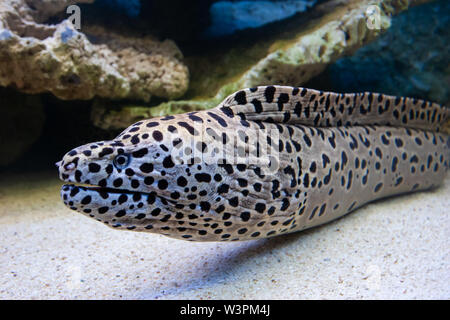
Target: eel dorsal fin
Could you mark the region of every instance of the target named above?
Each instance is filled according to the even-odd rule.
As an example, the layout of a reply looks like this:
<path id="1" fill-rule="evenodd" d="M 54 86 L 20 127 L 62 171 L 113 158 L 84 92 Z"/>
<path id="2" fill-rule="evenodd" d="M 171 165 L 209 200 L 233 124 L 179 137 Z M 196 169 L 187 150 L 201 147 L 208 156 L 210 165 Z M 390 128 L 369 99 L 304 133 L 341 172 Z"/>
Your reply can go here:
<path id="1" fill-rule="evenodd" d="M 450 109 L 435 103 L 413 98 L 399 97 L 367 92 L 342 94 L 298 87 L 278 86 L 260 86 L 239 91 L 226 98 L 217 108 L 230 117 L 236 115 L 245 121 L 258 121 L 278 123 L 295 124 L 318 127 L 354 126 L 361 125 L 378 125 L 406 127 L 438 132 L 450 116 Z"/>

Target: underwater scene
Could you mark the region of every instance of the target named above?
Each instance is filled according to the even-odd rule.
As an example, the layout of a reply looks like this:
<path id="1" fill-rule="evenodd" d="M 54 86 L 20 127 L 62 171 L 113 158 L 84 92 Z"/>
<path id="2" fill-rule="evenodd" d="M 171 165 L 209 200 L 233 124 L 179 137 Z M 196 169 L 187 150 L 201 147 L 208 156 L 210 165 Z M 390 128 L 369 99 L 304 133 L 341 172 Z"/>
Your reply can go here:
<path id="1" fill-rule="evenodd" d="M 450 299 L 450 175 L 450 6 L 450 1 L 442 0 L 62 0 L 2 0 L 0 10 L 0 300 L 105 300 L 207 300 Z M 269 314 L 270 303 L 251 310 L 245 315 Z M 179 315 L 199 315 L 203 309 L 173 309 Z M 225 310 L 211 310 L 207 317 L 221 316 Z"/>

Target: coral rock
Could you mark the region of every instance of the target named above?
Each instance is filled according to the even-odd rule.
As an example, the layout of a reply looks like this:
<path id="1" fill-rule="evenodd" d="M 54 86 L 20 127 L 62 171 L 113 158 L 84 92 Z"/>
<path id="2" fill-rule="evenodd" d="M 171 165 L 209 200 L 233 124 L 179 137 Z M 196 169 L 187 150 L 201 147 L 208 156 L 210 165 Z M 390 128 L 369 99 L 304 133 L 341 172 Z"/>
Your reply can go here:
<path id="1" fill-rule="evenodd" d="M 90 99 L 96 96 L 114 99 L 126 98 L 148 101 L 154 95 L 159 97 L 172 99 L 180 97 L 187 90 L 189 79 L 188 69 L 182 62 L 182 54 L 174 43 L 169 40 L 161 42 L 149 36 L 141 38 L 116 35 L 97 28 L 93 28 L 94 43 L 92 43 L 84 33 L 77 31 L 69 21 L 65 20 L 57 25 L 48 25 L 39 23 L 54 13 L 77 1 L 39 1 L 9 0 L 0 4 L 0 85 L 14 87 L 25 93 L 39 93 L 48 91 L 62 99 Z M 93 2 L 88 0 L 76 2 Z M 52 6 L 55 2 L 59 5 Z"/>

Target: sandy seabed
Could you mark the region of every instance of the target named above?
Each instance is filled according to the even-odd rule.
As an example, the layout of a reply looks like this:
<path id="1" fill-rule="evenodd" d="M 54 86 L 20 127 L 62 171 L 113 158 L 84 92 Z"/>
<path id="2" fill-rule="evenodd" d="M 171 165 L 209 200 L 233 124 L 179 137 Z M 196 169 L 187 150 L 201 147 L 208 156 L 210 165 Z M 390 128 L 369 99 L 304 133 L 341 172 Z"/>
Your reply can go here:
<path id="1" fill-rule="evenodd" d="M 66 208 L 58 196 L 61 184 L 54 171 L 29 175 L 3 174 L 0 178 L 0 299 L 450 299 L 450 176 L 445 180 L 445 185 L 435 190 L 386 199 L 366 206 L 338 220 L 314 229 L 275 238 L 233 243 L 196 243 L 172 239 L 155 234 L 115 230 Z"/>

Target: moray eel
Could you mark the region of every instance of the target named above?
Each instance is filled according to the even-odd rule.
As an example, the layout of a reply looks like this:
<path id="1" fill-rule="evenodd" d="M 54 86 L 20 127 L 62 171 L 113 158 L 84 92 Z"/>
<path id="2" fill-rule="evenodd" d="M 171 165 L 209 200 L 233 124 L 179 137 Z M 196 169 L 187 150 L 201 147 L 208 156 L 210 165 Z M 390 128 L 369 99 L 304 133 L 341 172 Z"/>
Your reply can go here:
<path id="1" fill-rule="evenodd" d="M 175 238 L 193 241 L 227 241 L 265 238 L 302 230 L 328 222 L 344 215 L 367 203 L 384 197 L 432 188 L 442 183 L 449 165 L 449 138 L 442 129 L 450 113 L 448 108 L 422 100 L 371 93 L 340 94 L 296 87 L 276 86 L 265 86 L 242 90 L 231 95 L 214 109 L 140 121 L 130 126 L 113 140 L 91 143 L 78 147 L 67 153 L 58 164 L 60 179 L 76 184 L 63 185 L 61 192 L 63 202 L 69 207 L 114 228 L 157 233 Z"/>

